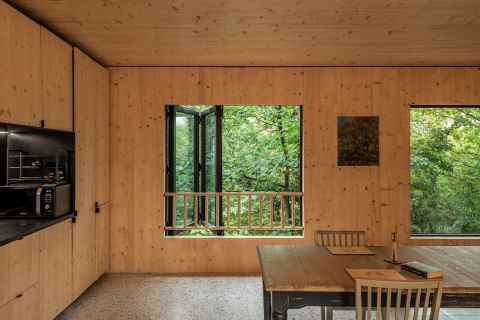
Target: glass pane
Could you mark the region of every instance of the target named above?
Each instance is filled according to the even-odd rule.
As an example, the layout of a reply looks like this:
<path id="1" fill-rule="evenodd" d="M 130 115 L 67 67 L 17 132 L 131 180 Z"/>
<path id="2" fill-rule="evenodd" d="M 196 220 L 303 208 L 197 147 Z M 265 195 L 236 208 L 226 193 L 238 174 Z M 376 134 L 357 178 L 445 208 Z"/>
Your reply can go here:
<path id="1" fill-rule="evenodd" d="M 175 172 L 176 176 L 175 185 L 176 192 L 191 192 L 195 191 L 195 181 L 194 152 L 194 115 L 186 114 L 176 111 L 175 152 Z M 178 197 L 176 206 L 177 210 L 177 226 L 183 226 L 184 222 L 184 201 L 183 197 Z M 187 224 L 191 224 L 193 221 L 193 202 L 191 199 L 187 201 Z"/>
<path id="2" fill-rule="evenodd" d="M 206 192 L 216 192 L 216 114 L 217 113 L 213 112 L 206 115 L 204 120 L 205 130 L 205 146 L 204 144 L 205 152 L 204 164 L 205 176 L 204 174 L 205 180 L 204 184 Z M 209 197 L 209 224 L 215 224 L 215 220 L 216 202 L 215 197 Z"/>

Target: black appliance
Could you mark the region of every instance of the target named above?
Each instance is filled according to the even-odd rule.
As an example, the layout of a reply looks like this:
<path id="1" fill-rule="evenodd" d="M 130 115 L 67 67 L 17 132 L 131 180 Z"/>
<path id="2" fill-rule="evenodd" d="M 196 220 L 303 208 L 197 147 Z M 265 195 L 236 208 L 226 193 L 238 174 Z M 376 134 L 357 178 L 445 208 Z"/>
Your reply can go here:
<path id="1" fill-rule="evenodd" d="M 20 183 L 0 187 L 0 197 L 2 200 L 0 204 L 0 217 L 27 217 L 50 218 L 57 217 L 68 213 L 72 211 L 71 204 L 71 185 L 67 183 L 56 184 L 54 183 L 44 184 Z"/>
<path id="2" fill-rule="evenodd" d="M 75 163 L 75 137 L 74 133 L 0 123 L 0 218 L 14 217 L 50 218 L 73 212 L 74 207 Z"/>

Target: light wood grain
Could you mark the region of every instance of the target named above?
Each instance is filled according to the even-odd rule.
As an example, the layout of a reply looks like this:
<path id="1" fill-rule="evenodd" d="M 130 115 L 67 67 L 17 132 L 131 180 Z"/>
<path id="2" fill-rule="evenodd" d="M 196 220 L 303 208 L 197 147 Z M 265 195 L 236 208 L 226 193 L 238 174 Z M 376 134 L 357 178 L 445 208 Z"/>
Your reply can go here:
<path id="1" fill-rule="evenodd" d="M 110 100 L 109 71 L 100 66 L 97 66 L 96 77 L 96 101 L 94 110 L 96 114 L 95 123 L 95 200 L 100 208 L 100 212 L 96 216 L 96 272 L 98 278 L 109 270 L 110 262 L 110 205 L 110 139 Z"/>
<path id="2" fill-rule="evenodd" d="M 25 290 L 22 295 L 15 298 L 6 304 L 0 307 L 0 319 L 30 320 L 39 319 L 40 309 L 40 297 L 39 286 L 40 285 L 36 284 Z"/>
<path id="3" fill-rule="evenodd" d="M 39 233 L 40 247 L 40 278 L 39 282 L 40 300 L 40 308 L 39 319 L 49 320 L 53 319 L 73 301 L 72 295 L 73 291 L 72 248 L 72 224 L 71 220 L 67 220 L 43 230 Z"/>
<path id="4" fill-rule="evenodd" d="M 38 283 L 39 279 L 39 234 L 33 234 L 21 240 L 10 243 L 0 248 L 1 265 L 0 269 L 2 272 L 2 284 L 0 287 L 0 305 L 15 298 L 17 295 L 22 294 L 30 287 Z"/>
<path id="5" fill-rule="evenodd" d="M 73 297 L 76 298 L 97 279 L 96 252 L 96 218 L 94 210 L 95 195 L 95 170 L 96 166 L 95 151 L 95 142 L 96 136 L 95 129 L 96 113 L 98 68 L 97 64 L 75 47 L 74 52 L 75 80 L 75 124 L 76 146 L 76 209 L 79 214 L 73 227 Z"/>
<path id="6" fill-rule="evenodd" d="M 46 29 L 42 27 L 41 32 L 41 102 L 42 108 L 41 117 L 45 122 L 45 127 L 53 129 L 68 131 L 73 131 L 73 70 L 72 47 Z"/>
<path id="7" fill-rule="evenodd" d="M 260 271 L 254 247 L 259 244 L 314 244 L 314 230 L 354 229 L 367 231 L 369 244 L 377 245 L 390 244 L 390 234 L 398 224 L 400 244 L 409 242 L 410 209 L 409 105 L 414 102 L 418 104 L 479 104 L 480 69 L 473 68 L 111 68 L 112 125 L 111 130 L 112 152 L 111 156 L 112 232 L 112 270 L 120 272 L 162 272 L 167 273 L 190 272 L 246 273 Z M 200 104 L 300 104 L 304 106 L 304 211 L 305 239 L 165 239 L 162 231 L 164 227 L 164 203 L 162 197 L 164 191 L 165 105 L 171 103 Z M 336 118 L 341 115 L 380 115 L 380 167 L 336 167 Z M 444 240 L 436 244 L 480 244 L 478 239 L 463 240 Z M 236 213 L 237 197 L 231 196 L 232 214 Z"/>
<path id="8" fill-rule="evenodd" d="M 476 0 L 406 1 L 387 3 L 382 0 L 374 0 L 354 2 L 318 0 L 290 1 L 266 0 L 259 2 L 255 1 L 215 0 L 172 2 L 143 0 L 131 1 L 98 1 L 94 0 L 70 1 L 15 0 L 14 2 L 99 58 L 103 64 L 118 66 L 350 66 L 418 66 L 447 65 L 471 66 L 480 64 L 480 45 L 477 40 L 479 24 L 478 19 L 479 4 Z"/>
<path id="9" fill-rule="evenodd" d="M 263 280 L 267 290 L 281 291 L 296 290 L 302 291 L 335 292 L 354 292 L 355 288 L 354 282 L 344 269 L 396 269 L 407 279 L 417 280 L 423 279 L 411 273 L 400 270 L 400 266 L 394 266 L 383 261 L 390 255 L 390 247 L 373 247 L 369 248 L 377 254 L 373 256 L 331 256 L 324 247 L 283 245 L 277 246 L 266 245 L 259 247 L 258 251 L 262 270 Z M 475 267 L 479 262 L 480 247 L 426 247 L 406 246 L 399 249 L 399 255 L 403 261 L 421 261 L 425 263 L 442 269 L 444 276 L 443 281 L 444 293 L 480 293 L 480 270 Z"/>
<path id="10" fill-rule="evenodd" d="M 405 280 L 401 281 L 395 280 L 369 279 L 356 279 L 355 282 L 356 287 L 355 292 L 356 320 L 365 320 L 364 314 L 368 320 L 372 319 L 373 310 L 372 300 L 376 299 L 376 319 L 383 319 L 387 320 L 391 318 L 397 320 L 410 320 L 410 314 L 413 314 L 413 320 L 417 320 L 421 310 L 422 319 L 426 320 L 428 309 L 431 308 L 428 319 L 431 320 L 438 320 L 439 316 L 442 294 L 442 280 L 436 280 L 412 281 Z M 413 308 L 411 307 L 412 299 L 412 294 L 416 296 Z M 361 295 L 366 292 L 367 296 L 366 302 Z M 386 299 L 382 299 L 385 290 L 387 295 Z M 384 310 L 379 310 L 382 305 Z M 381 317 L 381 313 L 384 313 L 384 317 Z M 392 310 L 393 301 L 395 306 Z"/>
<path id="11" fill-rule="evenodd" d="M 40 84 L 40 26 L 11 7 L 2 1 L 0 4 L 0 62 L 0 121 L 3 122 L 35 126 L 40 126 L 41 103 Z"/>

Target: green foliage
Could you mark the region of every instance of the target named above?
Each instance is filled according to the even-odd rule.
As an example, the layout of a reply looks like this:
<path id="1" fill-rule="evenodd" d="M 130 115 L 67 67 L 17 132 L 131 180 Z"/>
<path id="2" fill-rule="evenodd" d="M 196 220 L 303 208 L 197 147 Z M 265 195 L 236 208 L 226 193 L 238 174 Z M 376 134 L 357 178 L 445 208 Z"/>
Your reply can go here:
<path id="1" fill-rule="evenodd" d="M 222 129 L 222 191 L 227 192 L 264 192 L 301 191 L 301 108 L 297 106 L 224 106 Z M 193 191 L 193 156 L 192 132 L 193 121 L 177 121 L 176 150 L 176 185 L 177 191 Z M 215 126 L 214 117 L 206 116 L 206 162 L 204 166 L 206 170 L 206 191 L 215 191 Z M 301 232 L 269 231 L 255 231 L 240 230 L 226 232 L 227 236 L 270 235 L 301 235 Z M 248 200 L 243 196 L 240 206 L 241 226 L 248 226 Z M 232 205 L 231 220 L 233 225 L 237 224 L 238 207 L 236 196 L 230 199 Z M 183 199 L 177 199 L 177 226 L 183 225 Z M 274 199 L 275 212 L 274 225 L 280 225 L 280 199 Z M 296 223 L 298 227 L 301 223 L 301 200 L 295 199 Z M 215 199 L 211 198 L 209 202 L 209 220 L 214 222 L 215 212 Z M 263 223 L 269 222 L 268 198 L 264 198 Z M 256 196 L 252 198 L 252 212 L 259 213 L 260 201 Z M 193 209 L 193 201 L 188 204 L 188 223 L 192 223 Z M 194 232 L 185 232 L 184 235 L 214 235 L 207 231 L 196 231 Z M 223 220 L 227 221 L 226 200 L 224 196 L 222 209 Z M 250 223 L 258 226 L 260 221 L 259 214 L 254 214 Z M 290 198 L 285 203 L 287 217 L 291 216 Z M 285 223 L 292 224 L 287 218 Z M 197 111 L 205 111 L 204 107 Z"/>
<path id="2" fill-rule="evenodd" d="M 411 113 L 411 177 L 412 233 L 480 234 L 480 199 L 478 195 L 480 191 L 480 108 L 414 108 Z"/>
<path id="3" fill-rule="evenodd" d="M 300 128 L 300 107 L 292 106 L 228 106 L 224 107 L 223 132 L 223 191 L 301 191 L 300 162 L 301 135 Z"/>

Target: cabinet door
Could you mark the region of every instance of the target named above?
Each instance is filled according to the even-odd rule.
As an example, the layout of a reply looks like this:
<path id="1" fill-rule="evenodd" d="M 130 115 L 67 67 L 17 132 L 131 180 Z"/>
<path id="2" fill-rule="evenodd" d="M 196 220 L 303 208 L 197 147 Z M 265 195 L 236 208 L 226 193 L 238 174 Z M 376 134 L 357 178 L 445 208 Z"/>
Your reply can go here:
<path id="1" fill-rule="evenodd" d="M 75 124 L 76 146 L 76 197 L 75 204 L 78 215 L 76 222 L 73 226 L 73 298 L 75 299 L 96 280 L 96 227 L 95 222 L 96 218 L 94 209 L 95 197 L 95 128 L 96 114 L 95 110 L 98 70 L 97 64 L 75 47 L 74 51 L 75 87 Z"/>
<path id="2" fill-rule="evenodd" d="M 0 305 L 2 305 L 38 282 L 39 276 L 39 253 L 38 234 L 33 234 L 21 240 L 15 241 L 4 246 L 0 247 L 0 281 Z"/>
<path id="3" fill-rule="evenodd" d="M 35 320 L 39 319 L 40 305 L 39 285 L 36 284 L 17 296 L 6 304 L 0 307 L 0 319 L 30 320 Z"/>
<path id="4" fill-rule="evenodd" d="M 96 166 L 95 179 L 96 201 L 99 207 L 96 217 L 96 243 L 97 279 L 107 271 L 109 267 L 110 229 L 109 231 L 110 217 L 110 196 L 109 181 L 110 177 L 109 162 L 109 74 L 107 70 L 100 68 L 98 73 L 96 115 Z"/>
<path id="5" fill-rule="evenodd" d="M 41 29 L 41 58 L 42 110 L 41 117 L 46 128 L 55 129 L 66 131 L 73 131 L 73 70 L 72 47 L 43 27 Z"/>
<path id="6" fill-rule="evenodd" d="M 49 320 L 53 319 L 71 303 L 72 299 L 72 292 L 73 288 L 72 283 L 72 224 L 71 220 L 67 220 L 48 228 L 40 232 L 40 278 L 39 282 L 40 286 L 40 311 L 41 319 Z"/>
<path id="7" fill-rule="evenodd" d="M 0 110 L 0 122 L 28 125 L 35 126 L 40 126 L 41 103 L 40 92 L 40 26 L 11 7 L 4 2 L 0 1 Z"/>

